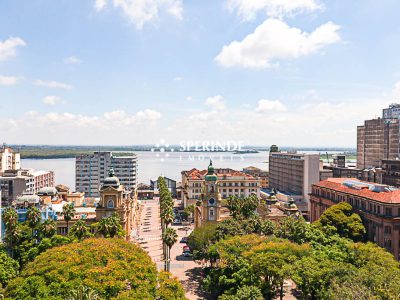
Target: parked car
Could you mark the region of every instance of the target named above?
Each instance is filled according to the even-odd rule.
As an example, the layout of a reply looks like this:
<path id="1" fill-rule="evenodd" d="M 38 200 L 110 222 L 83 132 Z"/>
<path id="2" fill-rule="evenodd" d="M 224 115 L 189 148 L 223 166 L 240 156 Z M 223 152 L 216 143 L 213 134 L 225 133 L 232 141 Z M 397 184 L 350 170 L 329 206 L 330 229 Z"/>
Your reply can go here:
<path id="1" fill-rule="evenodd" d="M 182 225 L 182 220 L 180 218 L 176 218 L 176 220 L 175 218 L 173 224 L 176 225 Z"/>
<path id="2" fill-rule="evenodd" d="M 192 256 L 192 252 L 191 254 L 190 250 L 186 250 L 188 251 L 183 251 L 183 256 L 186 257 L 191 257 Z"/>
<path id="3" fill-rule="evenodd" d="M 188 237 L 182 237 L 182 240 L 181 238 L 180 243 L 187 243 L 188 241 Z"/>

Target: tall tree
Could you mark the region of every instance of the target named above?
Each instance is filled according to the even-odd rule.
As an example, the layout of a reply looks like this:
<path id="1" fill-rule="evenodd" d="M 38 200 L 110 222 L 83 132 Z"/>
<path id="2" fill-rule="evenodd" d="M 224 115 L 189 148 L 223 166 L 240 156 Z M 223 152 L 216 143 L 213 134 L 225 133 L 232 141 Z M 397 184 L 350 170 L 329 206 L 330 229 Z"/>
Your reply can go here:
<path id="1" fill-rule="evenodd" d="M 328 208 L 321 216 L 319 220 L 314 223 L 318 226 L 325 232 L 336 233 L 343 237 L 351 239 L 355 241 L 362 241 L 365 235 L 366 230 L 359 215 L 353 212 L 352 206 L 346 202 L 342 202 Z"/>
<path id="2" fill-rule="evenodd" d="M 18 242 L 19 238 L 20 240 L 21 233 L 18 222 L 18 215 L 17 211 L 13 208 L 11 207 L 7 207 L 9 208 L 4 209 L 2 214 L 2 218 L 6 228 L 5 233 L 5 241 L 7 245 L 8 250 L 11 255 L 12 258 L 14 258 L 14 248 Z"/>
<path id="3" fill-rule="evenodd" d="M 65 204 L 62 209 L 61 215 L 63 216 L 65 221 L 66 221 L 67 229 L 67 234 L 69 231 L 69 221 L 71 221 L 75 214 L 75 211 L 74 206 L 71 202 L 70 204 Z"/>
<path id="4" fill-rule="evenodd" d="M 91 236 L 90 229 L 85 223 L 82 219 L 80 219 L 72 226 L 70 231 L 69 234 L 76 238 L 80 241 L 85 238 Z"/>
<path id="5" fill-rule="evenodd" d="M 26 216 L 26 220 L 29 227 L 31 228 L 32 232 L 32 237 L 34 237 L 35 229 L 37 228 L 41 221 L 41 214 L 40 210 L 36 207 L 34 206 L 30 206 L 27 211 Z"/>
<path id="6" fill-rule="evenodd" d="M 168 248 L 167 263 L 167 267 L 165 271 L 170 271 L 170 258 L 171 260 L 170 253 L 171 249 L 173 245 L 177 242 L 178 236 L 175 229 L 171 228 L 167 228 L 163 234 L 162 233 L 162 238 L 163 242 Z"/>
<path id="7" fill-rule="evenodd" d="M 45 221 L 40 225 L 39 230 L 41 235 L 46 238 L 50 238 L 55 235 L 57 231 L 57 227 L 55 221 L 51 219 L 49 219 Z"/>

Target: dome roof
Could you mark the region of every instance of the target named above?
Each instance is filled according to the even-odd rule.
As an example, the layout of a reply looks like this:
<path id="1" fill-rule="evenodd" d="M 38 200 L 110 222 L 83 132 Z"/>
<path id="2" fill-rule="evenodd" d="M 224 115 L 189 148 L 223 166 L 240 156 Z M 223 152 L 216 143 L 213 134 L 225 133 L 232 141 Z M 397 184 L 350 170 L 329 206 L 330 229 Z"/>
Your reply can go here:
<path id="1" fill-rule="evenodd" d="M 208 167 L 208 171 L 206 177 L 205 175 L 205 180 L 208 181 L 217 181 L 218 179 L 217 175 L 215 174 L 213 165 L 212 164 L 212 160 L 210 160 L 210 163 Z"/>
<path id="2" fill-rule="evenodd" d="M 40 189 L 39 189 L 37 193 L 37 195 L 42 196 L 53 196 L 57 195 L 58 192 L 56 188 L 54 187 L 44 187 Z"/>
<path id="3" fill-rule="evenodd" d="M 114 188 L 118 188 L 120 186 L 120 182 L 118 178 L 115 176 L 114 172 L 115 171 L 111 168 L 109 172 L 109 177 L 105 178 L 103 184 L 102 188 L 112 187 Z"/>

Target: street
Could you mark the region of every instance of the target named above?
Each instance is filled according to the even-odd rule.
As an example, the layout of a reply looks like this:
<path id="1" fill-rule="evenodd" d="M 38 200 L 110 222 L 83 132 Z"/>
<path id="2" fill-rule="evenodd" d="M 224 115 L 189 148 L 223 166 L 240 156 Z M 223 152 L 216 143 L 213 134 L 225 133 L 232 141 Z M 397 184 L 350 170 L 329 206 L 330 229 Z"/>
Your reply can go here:
<path id="1" fill-rule="evenodd" d="M 188 236 L 193 229 L 193 225 L 187 226 L 179 225 L 181 226 L 169 225 L 177 231 L 178 236 L 178 240 L 171 250 L 171 262 L 170 267 L 171 273 L 179 279 L 186 291 L 186 297 L 191 300 L 200 299 L 205 299 L 201 296 L 201 292 L 198 288 L 199 277 L 201 273 L 201 266 L 193 261 L 191 257 L 184 257 L 182 254 L 182 249 L 186 244 L 180 243 L 181 237 Z M 162 259 L 161 223 L 159 213 L 159 200 L 147 200 L 142 201 L 141 220 L 141 224 L 138 235 L 138 241 L 140 245 L 150 256 L 160 270 L 164 270 L 164 263 Z"/>

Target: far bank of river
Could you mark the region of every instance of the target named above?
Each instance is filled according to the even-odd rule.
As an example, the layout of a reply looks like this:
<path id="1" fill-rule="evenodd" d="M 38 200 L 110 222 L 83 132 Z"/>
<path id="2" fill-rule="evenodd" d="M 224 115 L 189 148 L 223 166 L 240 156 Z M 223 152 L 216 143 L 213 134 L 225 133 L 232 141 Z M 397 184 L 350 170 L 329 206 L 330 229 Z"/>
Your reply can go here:
<path id="1" fill-rule="evenodd" d="M 263 151 L 258 153 L 236 154 L 225 152 L 171 152 L 167 153 L 144 151 L 137 151 L 138 159 L 138 182 L 149 183 L 149 180 L 162 175 L 178 181 L 181 181 L 181 171 L 194 168 L 203 169 L 207 168 L 211 157 L 216 168 L 225 167 L 240 170 L 248 166 L 254 166 L 263 169 L 268 169 L 268 156 L 269 152 Z M 75 158 L 62 158 L 58 159 L 22 159 L 21 163 L 23 168 L 33 168 L 37 170 L 54 170 L 57 184 L 64 184 L 68 186 L 73 190 L 75 189 Z M 312 153 L 316 154 L 319 152 L 313 151 L 304 151 L 307 153 Z M 330 154 L 336 152 L 332 151 Z"/>

